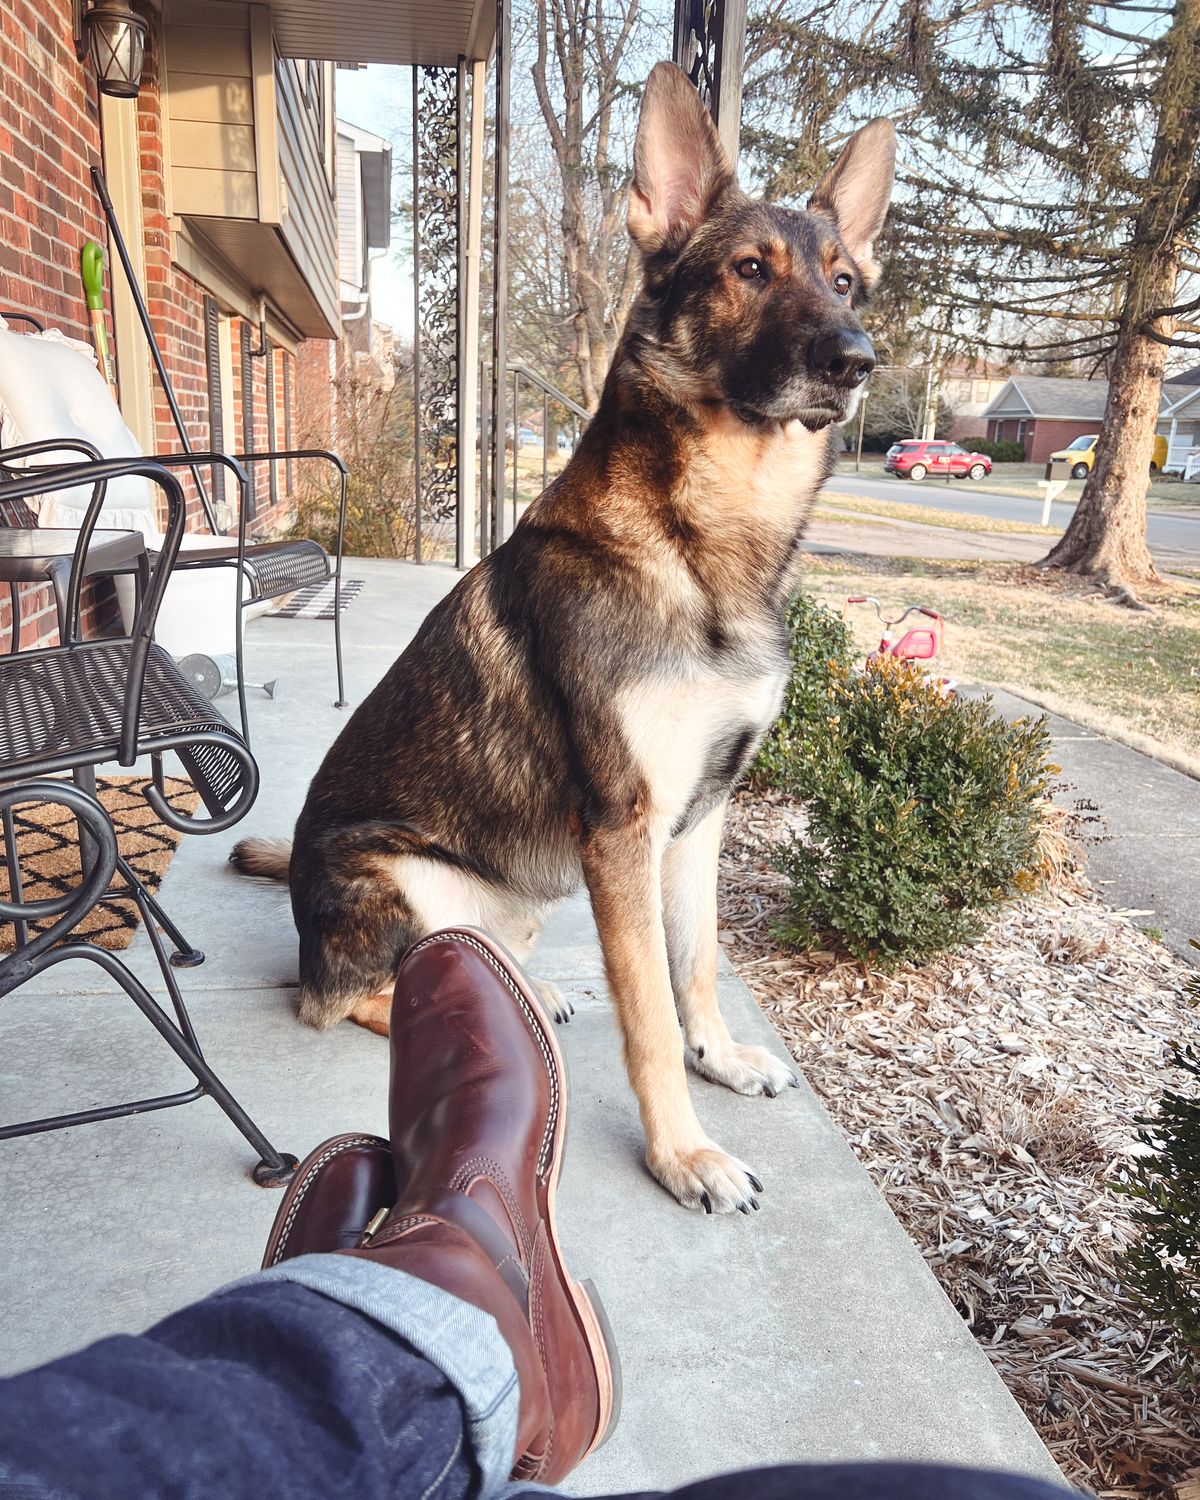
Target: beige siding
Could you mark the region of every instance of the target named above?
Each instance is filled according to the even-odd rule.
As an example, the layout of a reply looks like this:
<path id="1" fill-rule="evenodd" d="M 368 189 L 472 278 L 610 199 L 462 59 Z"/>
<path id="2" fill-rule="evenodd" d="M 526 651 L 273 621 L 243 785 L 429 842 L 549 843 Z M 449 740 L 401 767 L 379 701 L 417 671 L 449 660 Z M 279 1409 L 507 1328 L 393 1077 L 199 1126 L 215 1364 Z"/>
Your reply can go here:
<path id="1" fill-rule="evenodd" d="M 173 209 L 179 215 L 214 215 L 235 218 L 257 218 L 259 209 L 249 16 L 247 4 L 183 3 L 173 0 L 166 11 L 166 43 Z"/>
<path id="2" fill-rule="evenodd" d="M 200 232 L 221 255 L 244 274 L 254 294 L 265 293 L 294 328 L 308 335 L 329 336 L 339 327 L 336 209 L 326 152 L 332 129 L 332 99 L 302 86 L 308 67 L 276 57 L 269 6 L 242 0 L 165 0 L 166 132 L 172 212 Z M 328 84 L 331 69 L 325 64 L 312 68 L 312 79 Z"/>

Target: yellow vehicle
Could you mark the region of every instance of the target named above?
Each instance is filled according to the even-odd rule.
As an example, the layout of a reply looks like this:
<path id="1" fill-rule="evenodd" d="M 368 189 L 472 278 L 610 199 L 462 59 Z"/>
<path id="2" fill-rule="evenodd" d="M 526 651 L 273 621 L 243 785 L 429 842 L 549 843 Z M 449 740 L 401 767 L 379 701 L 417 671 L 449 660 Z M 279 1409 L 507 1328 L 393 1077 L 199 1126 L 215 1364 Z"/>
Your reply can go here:
<path id="1" fill-rule="evenodd" d="M 1050 456 L 1050 462 L 1065 461 L 1071 463 L 1071 476 L 1074 480 L 1087 478 L 1094 463 L 1095 449 L 1099 434 L 1079 436 L 1064 449 L 1053 452 Z M 1149 468 L 1152 474 L 1161 471 L 1168 455 L 1168 438 L 1159 433 L 1155 438 L 1153 453 Z"/>

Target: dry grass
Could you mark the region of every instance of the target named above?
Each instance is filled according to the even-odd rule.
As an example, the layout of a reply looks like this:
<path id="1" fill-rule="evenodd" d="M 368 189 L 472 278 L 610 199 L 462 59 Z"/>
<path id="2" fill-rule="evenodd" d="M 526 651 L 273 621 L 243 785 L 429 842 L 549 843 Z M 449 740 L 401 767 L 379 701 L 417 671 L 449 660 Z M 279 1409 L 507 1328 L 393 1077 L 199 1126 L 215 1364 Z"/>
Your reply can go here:
<path id="1" fill-rule="evenodd" d="M 872 516 L 975 533 L 1021 535 L 1052 539 L 1063 534 L 1059 528 L 1017 522 L 914 504 L 897 503 L 853 495 L 827 493 L 816 508 L 815 517 L 824 520 L 855 524 L 855 516 Z"/>
<path id="2" fill-rule="evenodd" d="M 1084 582 L 1023 565 L 854 556 L 805 558 L 804 586 L 837 610 L 851 593 L 877 595 L 887 610 L 907 602 L 919 602 L 938 610 L 947 620 L 942 661 L 961 680 L 1003 687 L 1089 727 L 1162 758 L 1187 773 L 1200 776 L 1200 589 L 1190 584 L 1167 585 L 1147 596 L 1156 607 L 1148 613 L 1119 609 Z M 849 612 L 863 652 L 878 644 L 878 628 L 872 611 L 861 608 Z"/>
<path id="3" fill-rule="evenodd" d="M 1188 967 L 1099 902 L 1067 857 L 1059 828 L 1047 836 L 1059 880 L 1052 890 L 1008 909 L 979 944 L 926 966 L 883 977 L 827 953 L 797 955 L 775 944 L 770 925 L 783 900 L 783 879 L 769 870 L 764 849 L 799 816 L 781 797 L 741 795 L 733 803 L 722 862 L 721 935 L 727 951 L 868 1171 L 1070 1480 L 1106 1496 L 1169 1496 L 1200 1463 L 1200 1393 L 1181 1384 L 1163 1337 L 1124 1296 L 1114 1273 L 1115 1255 L 1133 1236 L 1128 1204 L 1106 1186 L 1135 1149 L 1135 1117 L 1158 1100 L 1172 1043 L 1200 1034 L 1200 1023 L 1185 994 Z"/>

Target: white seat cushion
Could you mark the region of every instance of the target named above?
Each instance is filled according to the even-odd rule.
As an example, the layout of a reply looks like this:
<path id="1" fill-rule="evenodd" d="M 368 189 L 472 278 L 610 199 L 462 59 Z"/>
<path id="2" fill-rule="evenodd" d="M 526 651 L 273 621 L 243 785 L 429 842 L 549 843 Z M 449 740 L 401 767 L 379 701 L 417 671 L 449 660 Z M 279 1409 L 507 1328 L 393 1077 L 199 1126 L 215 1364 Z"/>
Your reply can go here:
<path id="1" fill-rule="evenodd" d="M 143 452 L 120 414 L 88 346 L 51 329 L 43 333 L 14 333 L 0 320 L 0 448 L 53 439 L 78 438 L 89 442 L 106 458 L 141 457 Z M 109 482 L 100 523 L 104 527 L 142 531 L 151 546 L 161 542 L 154 505 L 154 486 L 141 476 L 121 476 Z M 42 526 L 77 529 L 91 497 L 91 485 L 82 485 L 30 499 Z M 33 464 L 81 462 L 82 456 L 65 449 L 29 460 Z"/>

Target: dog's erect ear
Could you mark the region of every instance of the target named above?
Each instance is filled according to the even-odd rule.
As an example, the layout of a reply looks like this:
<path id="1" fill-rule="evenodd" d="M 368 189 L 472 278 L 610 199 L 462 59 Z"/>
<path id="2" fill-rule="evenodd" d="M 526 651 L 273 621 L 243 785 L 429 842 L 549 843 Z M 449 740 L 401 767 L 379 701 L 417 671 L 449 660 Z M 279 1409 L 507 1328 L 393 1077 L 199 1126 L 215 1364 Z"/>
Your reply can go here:
<path id="1" fill-rule="evenodd" d="M 852 136 L 814 191 L 809 201 L 809 208 L 826 213 L 833 219 L 846 248 L 870 281 L 878 274 L 873 262 L 873 248 L 886 216 L 893 185 L 896 149 L 894 128 L 888 119 L 878 118 L 865 125 Z"/>
<path id="2" fill-rule="evenodd" d="M 711 118 L 685 74 L 672 63 L 657 63 L 645 85 L 634 151 L 634 172 L 628 208 L 628 230 L 643 255 L 681 248 L 719 194 L 734 179 L 730 164 Z"/>

